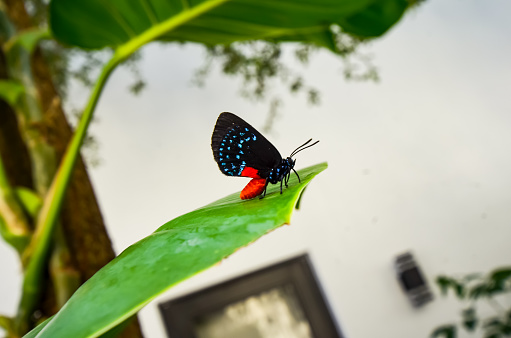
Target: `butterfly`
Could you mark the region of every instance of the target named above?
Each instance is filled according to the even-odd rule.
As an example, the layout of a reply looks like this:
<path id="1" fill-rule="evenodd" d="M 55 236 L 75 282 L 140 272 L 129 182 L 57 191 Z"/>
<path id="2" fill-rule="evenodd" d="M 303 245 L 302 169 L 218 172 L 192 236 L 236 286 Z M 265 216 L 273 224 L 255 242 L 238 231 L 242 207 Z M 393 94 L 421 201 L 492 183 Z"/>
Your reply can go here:
<path id="1" fill-rule="evenodd" d="M 268 183 L 276 184 L 280 181 L 280 191 L 281 195 L 283 183 L 287 188 L 292 170 L 297 176 L 300 182 L 300 177 L 294 168 L 296 160 L 291 158 L 297 153 L 318 143 L 319 141 L 309 144 L 313 140 L 310 139 L 292 152 L 290 156 L 283 159 L 278 150 L 261 134 L 252 126 L 236 115 L 228 112 L 222 112 L 218 118 L 212 136 L 211 145 L 214 157 L 222 173 L 229 176 L 237 176 L 253 178 L 240 193 L 240 199 L 250 199 L 260 195 L 265 196 Z"/>

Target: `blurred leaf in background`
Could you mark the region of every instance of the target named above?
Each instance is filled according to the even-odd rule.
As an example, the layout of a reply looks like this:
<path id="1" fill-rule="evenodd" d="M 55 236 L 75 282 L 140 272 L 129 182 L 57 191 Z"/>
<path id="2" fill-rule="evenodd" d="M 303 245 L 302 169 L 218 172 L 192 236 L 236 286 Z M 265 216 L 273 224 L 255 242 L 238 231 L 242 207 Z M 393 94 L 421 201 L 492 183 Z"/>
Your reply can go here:
<path id="1" fill-rule="evenodd" d="M 503 337 L 511 335 L 511 305 L 508 300 L 511 289 L 511 267 L 501 267 L 485 275 L 477 273 L 459 277 L 445 276 L 441 276 L 437 277 L 437 284 L 441 290 L 443 295 L 446 297 L 451 289 L 461 303 L 467 307 L 461 311 L 461 320 L 458 325 L 454 324 L 443 325 L 436 328 L 432 332 L 431 337 L 456 337 L 458 326 L 468 332 L 481 331 L 483 337 Z M 481 318 L 477 313 L 477 307 L 483 303 L 491 309 L 492 314 L 488 315 L 485 311 L 485 318 Z"/>

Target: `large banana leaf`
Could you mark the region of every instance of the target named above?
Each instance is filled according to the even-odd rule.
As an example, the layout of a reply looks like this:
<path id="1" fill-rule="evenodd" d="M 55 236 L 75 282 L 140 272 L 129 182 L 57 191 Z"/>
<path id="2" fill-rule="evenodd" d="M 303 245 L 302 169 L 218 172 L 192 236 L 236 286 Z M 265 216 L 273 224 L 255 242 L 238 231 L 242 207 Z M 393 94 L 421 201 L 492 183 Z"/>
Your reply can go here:
<path id="1" fill-rule="evenodd" d="M 332 32 L 332 25 L 340 26 L 345 32 L 364 37 L 380 36 L 399 20 L 410 3 L 406 0 L 129 0 L 52 0 L 50 6 L 50 24 L 55 37 L 66 44 L 93 49 L 123 45 L 131 41 L 142 40 L 146 42 L 156 39 L 170 41 L 189 41 L 210 44 L 225 44 L 237 41 L 249 40 L 298 41 L 309 42 L 335 50 Z"/>
<path id="2" fill-rule="evenodd" d="M 327 167 L 326 162 L 299 171 L 301 183 L 295 177 L 291 178 L 289 186 L 281 196 L 279 184 L 268 188 L 268 195 L 264 199 L 240 200 L 238 192 L 215 202 L 177 218 L 163 225 L 151 235 L 132 245 L 83 284 L 59 312 L 51 319 L 29 333 L 27 337 L 45 337 L 52 338 L 65 337 L 93 337 L 101 335 L 127 319 L 139 310 L 152 299 L 177 283 L 213 265 L 267 233 L 290 221 L 291 214 L 302 192 L 311 179 Z"/>

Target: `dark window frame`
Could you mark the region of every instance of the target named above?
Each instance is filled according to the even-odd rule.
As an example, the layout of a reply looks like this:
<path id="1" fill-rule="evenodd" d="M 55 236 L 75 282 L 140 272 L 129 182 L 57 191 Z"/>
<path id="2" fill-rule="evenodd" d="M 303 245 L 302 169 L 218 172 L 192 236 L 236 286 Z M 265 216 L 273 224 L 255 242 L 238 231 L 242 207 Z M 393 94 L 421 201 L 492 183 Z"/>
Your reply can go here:
<path id="1" fill-rule="evenodd" d="M 308 254 L 300 256 L 275 264 L 178 298 L 159 304 L 159 308 L 163 319 L 168 337 L 173 338 L 195 338 L 193 323 L 195 319 L 220 310 L 231 304 L 272 289 L 289 285 L 293 286 L 300 305 L 304 314 L 310 325 L 313 337 L 318 338 L 344 338 L 334 320 L 328 305 L 326 302 L 314 272 Z"/>

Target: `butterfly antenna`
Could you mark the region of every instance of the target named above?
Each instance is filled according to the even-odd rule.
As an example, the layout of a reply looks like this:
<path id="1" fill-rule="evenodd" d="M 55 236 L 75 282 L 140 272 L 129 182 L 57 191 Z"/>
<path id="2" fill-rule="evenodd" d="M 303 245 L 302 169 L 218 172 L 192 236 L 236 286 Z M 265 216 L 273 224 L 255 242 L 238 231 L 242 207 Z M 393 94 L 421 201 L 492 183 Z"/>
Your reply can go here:
<path id="1" fill-rule="evenodd" d="M 303 144 L 298 147 L 293 151 L 289 157 L 291 157 L 302 147 L 306 145 L 313 140 L 311 139 L 313 138 L 310 139 Z"/>
<path id="2" fill-rule="evenodd" d="M 314 143 L 307 146 L 306 145 L 312 141 L 312 138 L 294 150 L 289 157 L 292 157 L 301 151 L 313 146 L 319 142 L 319 140 L 315 142 Z"/>

